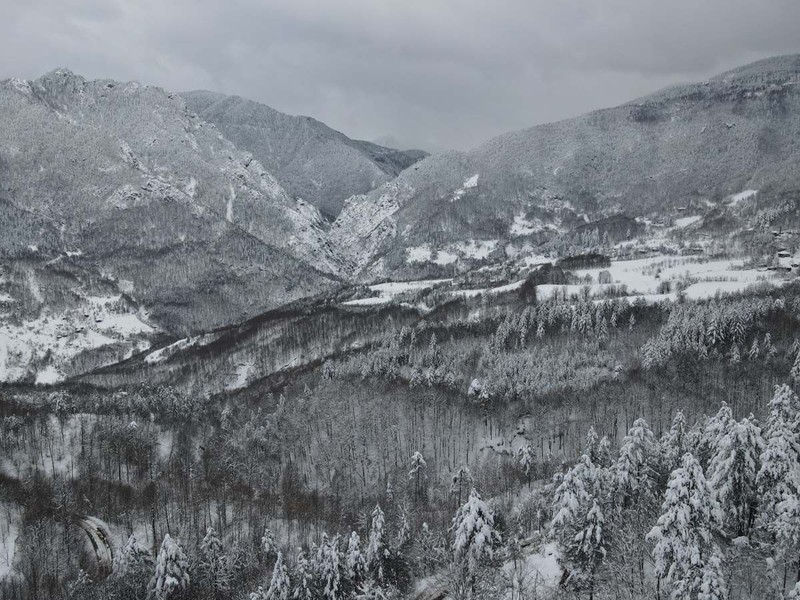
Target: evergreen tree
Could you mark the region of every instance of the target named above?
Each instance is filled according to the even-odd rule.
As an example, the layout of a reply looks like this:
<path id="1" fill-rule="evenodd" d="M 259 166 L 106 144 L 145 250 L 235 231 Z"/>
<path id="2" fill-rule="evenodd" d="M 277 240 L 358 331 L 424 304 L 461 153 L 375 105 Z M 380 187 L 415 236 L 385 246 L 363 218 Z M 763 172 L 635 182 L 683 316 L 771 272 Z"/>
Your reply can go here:
<path id="1" fill-rule="evenodd" d="M 291 596 L 292 600 L 313 600 L 317 597 L 314 592 L 312 569 L 306 556 L 303 550 L 299 548 L 296 560 L 294 578 L 295 582 Z"/>
<path id="2" fill-rule="evenodd" d="M 761 500 L 761 515 L 766 524 L 774 520 L 776 505 L 797 496 L 800 485 L 800 440 L 797 435 L 798 419 L 798 398 L 786 384 L 776 388 L 769 405 L 769 413 L 765 428 L 765 446 L 760 458 L 761 466 L 757 476 L 758 489 Z"/>
<path id="3" fill-rule="evenodd" d="M 746 535 L 754 521 L 757 502 L 757 477 L 760 467 L 760 458 L 764 444 L 759 427 L 754 423 L 752 415 L 750 419 L 745 418 L 739 423 L 734 422 L 730 429 L 724 434 L 716 446 L 716 450 L 709 463 L 709 482 L 715 497 L 727 518 L 727 523 L 731 531 L 738 535 Z"/>
<path id="4" fill-rule="evenodd" d="M 796 386 L 800 386 L 800 352 L 798 352 L 794 360 L 793 365 L 790 372 L 790 376 L 795 385 Z"/>
<path id="5" fill-rule="evenodd" d="M 760 351 L 757 339 L 755 337 L 748 353 L 749 360 L 753 361 L 757 359 L 760 355 Z"/>
<path id="6" fill-rule="evenodd" d="M 139 573 L 145 570 L 149 570 L 153 565 L 153 559 L 149 552 L 140 546 L 135 536 L 131 534 L 122 550 L 114 556 L 113 576 L 121 579 L 131 575 Z"/>
<path id="7" fill-rule="evenodd" d="M 366 560 L 361 551 L 361 543 L 359 535 L 353 530 L 349 539 L 345 560 L 345 564 L 347 571 L 347 577 L 353 587 L 357 587 L 362 581 L 366 572 Z"/>
<path id="8" fill-rule="evenodd" d="M 319 579 L 322 590 L 322 597 L 326 600 L 336 600 L 339 596 L 340 587 L 339 556 L 337 548 L 338 542 L 338 536 L 330 540 L 325 532 L 323 533 L 321 542 L 316 554 L 314 562 L 314 569 Z"/>
<path id="9" fill-rule="evenodd" d="M 265 556 L 266 560 L 271 561 L 276 557 L 279 550 L 278 545 L 272 532 L 268 527 L 265 527 L 264 532 L 261 538 L 261 546 Z"/>
<path id="10" fill-rule="evenodd" d="M 170 535 L 166 534 L 160 547 L 155 565 L 155 572 L 148 587 L 148 596 L 156 600 L 165 600 L 175 593 L 186 589 L 190 582 L 188 570 L 188 560 L 178 541 L 172 539 Z"/>
<path id="11" fill-rule="evenodd" d="M 419 451 L 415 451 L 412 455 L 409 473 L 408 475 L 410 480 L 414 481 L 415 498 L 419 499 L 421 496 L 422 482 L 427 476 L 425 472 L 427 468 L 427 464 L 423 456 Z"/>
<path id="12" fill-rule="evenodd" d="M 615 475 L 617 489 L 622 498 L 624 506 L 637 503 L 641 498 L 651 498 L 655 480 L 655 473 L 653 466 L 656 460 L 656 447 L 653 434 L 645 420 L 639 417 L 633 424 L 628 434 L 623 440 L 619 458 L 616 464 Z"/>
<path id="13" fill-rule="evenodd" d="M 517 454 L 520 467 L 525 475 L 530 487 L 532 477 L 532 473 L 535 466 L 534 452 L 533 448 L 529 442 L 525 442 L 519 449 Z"/>
<path id="14" fill-rule="evenodd" d="M 465 491 L 472 488 L 474 484 L 474 479 L 468 467 L 463 464 L 453 476 L 450 488 L 450 494 L 457 494 L 457 505 L 461 506 L 462 495 Z"/>
<path id="15" fill-rule="evenodd" d="M 664 434 L 661 441 L 663 456 L 668 473 L 679 467 L 681 460 L 687 449 L 687 425 L 685 416 L 682 410 L 678 410 L 674 417 L 669 431 Z"/>
<path id="16" fill-rule="evenodd" d="M 378 581 L 383 581 L 383 570 L 386 553 L 384 538 L 384 529 L 385 519 L 384 514 L 379 505 L 376 506 L 372 513 L 372 520 L 369 534 L 367 551 L 365 556 L 367 569 L 375 576 Z"/>
<path id="17" fill-rule="evenodd" d="M 672 585 L 672 597 L 689 600 L 696 598 L 724 598 L 725 585 L 714 534 L 722 522 L 721 510 L 703 473 L 702 467 L 691 453 L 686 453 L 682 460 L 682 466 L 671 473 L 659 519 L 647 537 L 656 544 L 653 551 L 656 576 Z"/>
<path id="18" fill-rule="evenodd" d="M 454 534 L 453 553 L 455 563 L 464 569 L 469 579 L 473 582 L 479 571 L 489 561 L 493 558 L 495 546 L 500 542 L 500 534 L 495 530 L 494 515 L 475 489 L 473 488 L 467 501 L 458 510 L 453 519 L 452 530 Z"/>
<path id="19" fill-rule="evenodd" d="M 569 583 L 576 588 L 588 590 L 590 598 L 593 598 L 597 573 L 606 556 L 609 539 L 604 511 L 602 507 L 605 500 L 604 477 L 587 454 L 583 454 L 578 462 L 562 478 L 556 490 L 553 505 L 553 518 L 551 522 L 551 535 L 558 543 L 562 553 L 562 560 L 569 574 Z"/>
<path id="20" fill-rule="evenodd" d="M 200 568 L 204 576 L 212 589 L 219 591 L 227 589 L 228 585 L 228 581 L 226 569 L 226 559 L 222 544 L 214 528 L 208 526 L 206 534 L 200 544 L 201 556 Z"/>
<path id="21" fill-rule="evenodd" d="M 266 600 L 289 600 L 291 592 L 291 584 L 286 566 L 284 563 L 282 552 L 278 551 L 276 561 L 273 570 L 271 581 L 266 596 Z"/>

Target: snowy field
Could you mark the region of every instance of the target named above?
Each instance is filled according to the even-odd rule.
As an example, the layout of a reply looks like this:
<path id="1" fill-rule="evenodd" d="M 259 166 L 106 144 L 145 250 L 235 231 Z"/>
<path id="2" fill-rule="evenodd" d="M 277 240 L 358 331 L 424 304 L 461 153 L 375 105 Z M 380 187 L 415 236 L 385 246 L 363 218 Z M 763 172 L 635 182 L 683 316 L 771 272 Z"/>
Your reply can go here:
<path id="1" fill-rule="evenodd" d="M 101 348 L 120 345 L 130 352 L 146 349 L 148 343 L 144 338 L 156 332 L 139 314 L 123 312 L 118 308 L 120 296 L 105 297 L 87 297 L 82 307 L 55 314 L 45 310 L 35 319 L 18 322 L 0 314 L 0 382 L 14 382 L 25 378 L 34 368 L 36 384 L 54 384 L 64 379 L 63 367 L 81 353 Z M 49 364 L 40 364 L 49 353 Z"/>
<path id="2" fill-rule="evenodd" d="M 436 280 L 423 280 L 404 282 L 390 282 L 368 286 L 371 291 L 378 294 L 377 296 L 347 301 L 343 305 L 358 306 L 378 305 L 387 303 L 400 294 L 409 293 L 413 293 L 451 282 L 453 279 L 440 279 Z"/>
<path id="3" fill-rule="evenodd" d="M 717 293 L 731 293 L 743 291 L 752 286 L 762 284 L 783 285 L 788 279 L 778 272 L 744 268 L 744 260 L 723 260 L 703 261 L 689 257 L 651 257 L 627 261 L 612 261 L 611 267 L 576 270 L 574 274 L 579 277 L 591 277 L 591 283 L 565 286 L 551 285 L 541 285 L 537 287 L 540 297 L 547 298 L 556 293 L 565 293 L 569 296 L 582 294 L 588 286 L 589 296 L 598 297 L 624 284 L 629 296 L 642 296 L 649 300 L 672 299 L 677 297 L 676 286 L 679 282 L 685 286 L 684 292 L 687 298 L 700 299 L 712 297 Z M 599 284 L 599 278 L 602 271 L 608 271 L 612 284 Z M 659 289 L 666 282 L 670 283 L 670 293 L 660 293 Z"/>

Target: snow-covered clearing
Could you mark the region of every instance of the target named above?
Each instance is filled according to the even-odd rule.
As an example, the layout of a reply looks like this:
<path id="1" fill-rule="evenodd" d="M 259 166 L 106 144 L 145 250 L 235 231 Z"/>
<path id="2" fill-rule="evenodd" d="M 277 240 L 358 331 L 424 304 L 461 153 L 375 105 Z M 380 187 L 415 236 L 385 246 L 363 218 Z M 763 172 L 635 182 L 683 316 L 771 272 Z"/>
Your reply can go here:
<path id="1" fill-rule="evenodd" d="M 45 309 L 37 318 L 19 323 L 0 317 L 0 381 L 19 381 L 27 376 L 33 362 L 42 361 L 49 352 L 49 364 L 41 367 L 35 375 L 35 381 L 40 384 L 53 384 L 63 379 L 63 367 L 72 359 L 81 353 L 112 345 L 133 347 L 140 343 L 142 337 L 153 333 L 154 329 L 133 313 L 119 312 L 122 308 L 114 308 L 120 296 L 112 297 L 88 297 L 84 306 L 54 314 Z"/>
<path id="2" fill-rule="evenodd" d="M 524 285 L 525 281 L 524 279 L 508 284 L 491 288 L 486 288 L 462 290 L 456 290 L 450 293 L 454 296 L 458 296 L 468 298 L 473 298 L 482 295 L 496 295 L 506 293 L 520 289 Z"/>
<path id="3" fill-rule="evenodd" d="M 467 190 L 473 188 L 477 187 L 479 178 L 479 174 L 475 174 L 467 179 L 462 183 L 462 187 L 456 190 L 455 191 L 451 200 L 453 202 L 458 200 L 463 197 Z"/>
<path id="4" fill-rule="evenodd" d="M 524 214 L 516 214 L 508 233 L 513 237 L 529 235 L 546 229 L 545 224 L 539 219 L 530 220 L 526 219 Z"/>
<path id="5" fill-rule="evenodd" d="M 369 290 L 379 295 L 377 296 L 347 301 L 343 303 L 344 305 L 357 306 L 364 306 L 384 304 L 389 302 L 395 297 L 401 294 L 416 292 L 443 284 L 451 282 L 453 279 L 439 279 L 437 280 L 422 280 L 403 282 L 390 282 L 368 286 Z"/>
<path id="6" fill-rule="evenodd" d="M 441 249 L 435 250 L 428 244 L 406 248 L 406 262 L 410 264 L 431 262 L 443 266 L 452 264 L 462 259 L 481 260 L 486 259 L 498 246 L 498 240 L 468 240 L 450 244 Z"/>
<path id="7" fill-rule="evenodd" d="M 174 354 L 191 347 L 207 345 L 215 341 L 219 338 L 220 334 L 216 333 L 209 333 L 179 340 L 169 345 L 154 351 L 146 356 L 144 360 L 149 364 L 154 364 L 162 362 L 166 360 Z"/>
<path id="8" fill-rule="evenodd" d="M 700 299 L 713 297 L 717 292 L 730 293 L 743 291 L 752 286 L 762 284 L 782 285 L 787 280 L 778 273 L 753 269 L 743 269 L 744 261 L 732 259 L 726 260 L 701 261 L 688 257 L 674 258 L 657 257 L 626 261 L 613 261 L 610 267 L 578 270 L 574 272 L 576 276 L 592 278 L 587 284 L 561 285 L 537 285 L 537 291 L 542 298 L 565 294 L 569 297 L 586 293 L 591 297 L 600 297 L 607 294 L 620 292 L 619 286 L 625 286 L 627 296 L 643 296 L 647 300 L 657 301 L 676 297 L 676 285 L 679 281 L 685 287 L 684 292 L 687 298 Z M 608 271 L 613 283 L 605 284 L 598 283 L 601 271 Z M 662 286 L 669 281 L 671 293 L 663 293 Z"/>
<path id="9" fill-rule="evenodd" d="M 748 199 L 754 196 L 758 193 L 758 190 L 749 189 L 730 196 L 730 205 L 734 206 L 738 204 L 744 200 Z"/>
<path id="10" fill-rule="evenodd" d="M 699 215 L 693 215 L 695 216 L 690 216 L 677 219 L 674 222 L 675 226 L 679 228 L 684 228 L 694 224 L 701 220 L 703 218 Z"/>

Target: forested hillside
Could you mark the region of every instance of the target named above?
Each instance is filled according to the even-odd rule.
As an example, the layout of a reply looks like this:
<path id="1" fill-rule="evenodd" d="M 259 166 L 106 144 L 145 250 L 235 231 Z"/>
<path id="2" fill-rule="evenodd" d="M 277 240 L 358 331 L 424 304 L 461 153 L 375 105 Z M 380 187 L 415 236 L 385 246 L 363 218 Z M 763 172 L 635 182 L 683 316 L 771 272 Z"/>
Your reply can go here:
<path id="1" fill-rule="evenodd" d="M 696 301 L 650 303 L 620 299 L 593 301 L 515 295 L 467 318 L 391 326 L 377 339 L 281 379 L 265 379 L 236 394 L 203 397 L 143 382 L 110 391 L 75 385 L 58 391 L 9 389 L 2 393 L 4 549 L 19 576 L 3 582 L 4 597 L 141 597 L 149 586 L 172 585 L 186 597 L 280 597 L 280 590 L 295 590 L 309 598 L 412 596 L 446 588 L 453 597 L 544 598 L 577 590 L 584 596 L 650 598 L 687 586 L 712 586 L 738 598 L 775 598 L 771 590 L 793 588 L 798 557 L 793 536 L 797 461 L 798 405 L 792 388 L 800 378 L 800 287 L 793 285 Z M 105 579 L 73 518 L 88 513 L 108 523 L 115 553 L 113 575 Z"/>

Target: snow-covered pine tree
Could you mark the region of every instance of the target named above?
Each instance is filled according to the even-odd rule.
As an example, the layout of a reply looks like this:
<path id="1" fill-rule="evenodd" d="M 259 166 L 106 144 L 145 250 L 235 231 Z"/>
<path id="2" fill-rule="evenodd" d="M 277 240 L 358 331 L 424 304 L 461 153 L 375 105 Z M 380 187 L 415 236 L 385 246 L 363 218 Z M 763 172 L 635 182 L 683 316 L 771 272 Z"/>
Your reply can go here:
<path id="1" fill-rule="evenodd" d="M 367 551 L 365 556 L 367 570 L 379 581 L 383 581 L 383 570 L 386 553 L 384 535 L 385 515 L 378 504 L 372 512 L 372 520 L 369 534 Z"/>
<path id="2" fill-rule="evenodd" d="M 416 451 L 411 455 L 410 468 L 408 475 L 409 479 L 414 482 L 414 488 L 415 498 L 419 499 L 421 496 L 422 482 L 427 476 L 426 474 L 427 464 L 421 452 Z"/>
<path id="3" fill-rule="evenodd" d="M 411 526 L 406 512 L 402 510 L 400 517 L 400 521 L 393 547 L 399 554 L 402 550 L 411 539 Z"/>
<path id="4" fill-rule="evenodd" d="M 190 582 L 187 557 L 178 541 L 173 539 L 170 535 L 166 534 L 161 544 L 155 564 L 155 572 L 148 586 L 148 597 L 158 600 L 165 600 L 175 593 L 186 589 Z"/>
<path id="5" fill-rule="evenodd" d="M 535 466 L 534 450 L 531 444 L 526 441 L 518 450 L 517 454 L 520 467 L 525 475 L 529 486 L 531 485 L 532 474 Z"/>
<path id="6" fill-rule="evenodd" d="M 473 488 L 468 499 L 458 510 L 453 519 L 452 529 L 454 537 L 453 546 L 453 555 L 455 564 L 466 573 L 469 580 L 473 582 L 480 570 L 493 558 L 495 546 L 500 542 L 500 535 L 495 528 L 493 513 L 481 498 L 477 490 Z"/>
<path id="7" fill-rule="evenodd" d="M 345 565 L 348 580 L 353 587 L 358 587 L 363 580 L 366 572 L 366 560 L 361 550 L 361 543 L 360 536 L 353 530 L 348 541 L 348 545 L 345 558 Z"/>
<path id="8" fill-rule="evenodd" d="M 672 586 L 672 597 L 677 599 L 712 598 L 724 598 L 725 584 L 714 536 L 722 521 L 721 510 L 703 473 L 701 465 L 690 452 L 683 456 L 681 466 L 671 473 L 658 522 L 647 535 L 647 539 L 655 543 L 653 554 L 656 576 Z M 703 595 L 705 584 L 710 585 L 709 590 L 721 590 L 723 595 Z"/>
<path id="9" fill-rule="evenodd" d="M 224 590 L 228 588 L 228 579 L 226 567 L 226 559 L 222 543 L 213 527 L 208 527 L 206 534 L 200 544 L 201 558 L 200 565 L 200 570 L 211 588 L 218 591 Z"/>
<path id="10" fill-rule="evenodd" d="M 748 355 L 749 360 L 753 361 L 757 359 L 760 355 L 760 351 L 758 343 L 757 338 L 754 338 L 751 346 L 749 350 Z"/>
<path id="11" fill-rule="evenodd" d="M 730 359 L 730 364 L 735 366 L 741 364 L 741 356 L 740 351 L 738 345 L 734 344 L 731 350 Z"/>
<path id="12" fill-rule="evenodd" d="M 623 440 L 620 450 L 619 457 L 615 466 L 615 478 L 616 488 L 621 497 L 624 507 L 638 504 L 642 500 L 650 501 L 655 483 L 655 475 L 654 466 L 657 460 L 656 446 L 653 434 L 647 423 L 642 417 L 633 422 L 633 425 Z"/>
<path id="13" fill-rule="evenodd" d="M 719 410 L 716 415 L 707 420 L 698 451 L 699 455 L 697 457 L 701 464 L 706 465 L 712 456 L 716 453 L 717 447 L 725 435 L 736 422 L 730 408 L 726 402 L 722 402 Z"/>
<path id="14" fill-rule="evenodd" d="M 777 350 L 772 342 L 771 335 L 769 332 L 766 332 L 764 340 L 764 350 L 765 358 L 768 362 L 773 359 L 777 352 Z"/>
<path id="15" fill-rule="evenodd" d="M 551 522 L 551 536 L 558 544 L 562 554 L 562 562 L 569 574 L 569 583 L 579 590 L 586 589 L 593 598 L 597 572 L 606 556 L 608 543 L 608 535 L 603 505 L 606 501 L 604 486 L 606 478 L 591 460 L 588 454 L 583 454 L 577 463 L 562 476 L 554 495 L 553 512 L 554 516 Z"/>
<path id="16" fill-rule="evenodd" d="M 664 463 L 667 471 L 669 473 L 680 466 L 681 459 L 687 450 L 686 446 L 687 428 L 686 418 L 682 410 L 678 410 L 675 415 L 671 424 L 670 430 L 663 435 L 661 441 L 661 445 Z"/>
<path id="17" fill-rule="evenodd" d="M 140 546 L 135 536 L 131 533 L 124 547 L 114 556 L 113 577 L 119 579 L 135 576 L 145 570 L 151 569 L 154 563 L 153 559 L 149 552 Z"/>
<path id="18" fill-rule="evenodd" d="M 267 561 L 271 561 L 275 559 L 279 550 L 278 545 L 272 532 L 268 527 L 265 527 L 264 532 L 261 538 L 261 547 L 264 553 L 264 555 Z"/>
<path id="19" fill-rule="evenodd" d="M 462 495 L 472 488 L 474 484 L 474 479 L 469 468 L 463 464 L 453 476 L 450 488 L 450 493 L 456 495 L 457 505 L 461 506 Z"/>
<path id="20" fill-rule="evenodd" d="M 760 457 L 764 449 L 764 442 L 761 435 L 761 431 L 751 414 L 749 419 L 745 418 L 739 423 L 734 422 L 730 428 L 717 443 L 716 450 L 709 463 L 708 472 L 708 479 L 716 500 L 726 516 L 726 524 L 730 532 L 736 536 L 747 535 L 754 520 L 758 497 L 756 480 L 760 467 Z"/>
<path id="21" fill-rule="evenodd" d="M 276 561 L 273 570 L 270 585 L 266 594 L 266 600 L 289 600 L 292 591 L 288 571 L 286 565 L 284 564 L 282 552 L 278 551 Z"/>
<path id="22" fill-rule="evenodd" d="M 761 518 L 766 525 L 774 520 L 776 506 L 783 501 L 797 496 L 800 489 L 800 439 L 797 434 L 798 416 L 798 398 L 788 385 L 777 386 L 769 405 L 769 413 L 765 427 L 764 438 L 764 449 L 760 458 L 761 466 L 757 476 L 757 482 L 760 498 Z"/>
<path id="23" fill-rule="evenodd" d="M 795 357 L 790 373 L 790 376 L 796 387 L 800 386 L 800 352 L 798 352 Z"/>
<path id="24" fill-rule="evenodd" d="M 312 569 L 304 551 L 300 548 L 295 561 L 294 576 L 294 585 L 291 596 L 292 600 L 313 600 L 317 597 L 314 591 L 314 585 Z"/>
<path id="25" fill-rule="evenodd" d="M 322 596 L 326 600 L 336 600 L 339 596 L 340 586 L 340 582 L 338 543 L 338 535 L 330 540 L 325 532 L 323 533 L 321 542 L 314 560 L 314 570 L 319 578 Z"/>

